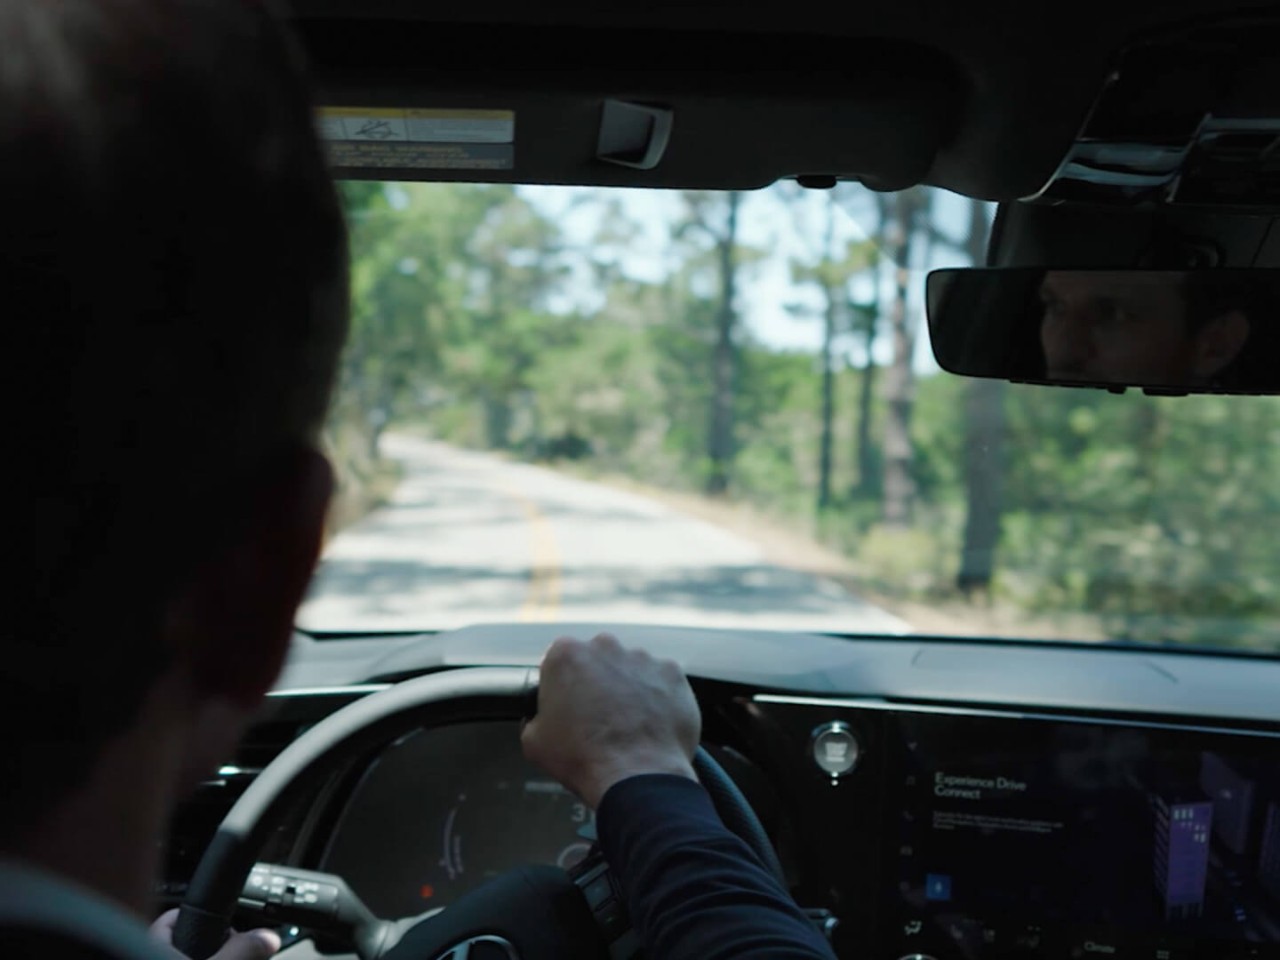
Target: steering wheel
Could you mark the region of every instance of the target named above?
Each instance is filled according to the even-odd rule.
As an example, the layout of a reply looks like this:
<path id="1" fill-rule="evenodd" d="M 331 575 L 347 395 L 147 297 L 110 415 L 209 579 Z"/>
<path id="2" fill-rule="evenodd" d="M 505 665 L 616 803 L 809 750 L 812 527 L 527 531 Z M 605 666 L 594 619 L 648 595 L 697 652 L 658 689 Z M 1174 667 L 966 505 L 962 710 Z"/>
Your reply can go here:
<path id="1" fill-rule="evenodd" d="M 537 670 L 522 668 L 472 668 L 433 674 L 405 681 L 352 703 L 307 730 L 263 770 L 226 815 L 194 873 L 173 932 L 173 945 L 193 960 L 204 960 L 223 945 L 234 909 L 240 904 L 256 906 L 269 918 L 329 930 L 351 943 L 362 960 L 393 956 L 407 960 L 460 960 L 492 957 L 501 960 L 562 960 L 632 956 L 638 948 L 621 903 L 619 888 L 597 850 L 571 873 L 554 866 L 519 867 L 483 884 L 446 909 L 394 922 L 375 917 L 337 876 L 254 862 L 277 818 L 319 776 L 413 729 L 465 722 L 523 719 L 536 703 Z M 699 746 L 692 765 L 724 822 L 781 881 L 781 866 L 765 832 L 748 802 L 717 762 Z"/>

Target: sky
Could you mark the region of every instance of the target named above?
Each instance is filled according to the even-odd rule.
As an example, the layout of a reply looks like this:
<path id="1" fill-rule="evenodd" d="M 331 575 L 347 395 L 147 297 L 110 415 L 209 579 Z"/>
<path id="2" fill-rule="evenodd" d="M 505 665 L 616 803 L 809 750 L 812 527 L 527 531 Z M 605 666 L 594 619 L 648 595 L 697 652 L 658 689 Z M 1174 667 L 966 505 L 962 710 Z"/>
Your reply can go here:
<path id="1" fill-rule="evenodd" d="M 763 260 L 744 271 L 738 304 L 745 328 L 753 338 L 774 348 L 818 352 L 821 344 L 821 321 L 795 316 L 785 308 L 793 303 L 817 307 L 817 290 L 791 283 L 791 260 L 807 258 L 820 239 L 827 196 L 825 191 L 809 191 L 799 211 L 778 201 L 782 188 L 773 187 L 747 195 L 740 212 L 741 244 L 769 252 Z M 642 234 L 621 259 L 621 267 L 630 277 L 657 281 L 668 271 L 670 225 L 682 215 L 682 202 L 678 191 L 611 189 L 609 195 L 618 197 L 627 216 L 642 228 Z M 583 198 L 600 192 L 595 188 L 521 186 L 521 195 L 559 224 L 569 244 L 588 246 L 596 228 L 599 205 L 580 203 Z M 837 242 L 865 240 L 874 229 L 874 210 L 865 191 L 855 186 L 843 186 L 836 226 Z M 963 238 L 968 227 L 969 199 L 937 189 L 934 199 L 935 224 L 950 237 Z M 908 278 L 917 315 L 922 316 L 926 270 L 923 263 L 914 265 Z M 962 254 L 935 246 L 929 268 L 969 265 Z M 937 369 L 921 328 L 914 365 L 923 374 Z M 879 363 L 889 362 L 887 337 L 873 349 Z M 891 283 L 891 273 L 884 271 L 883 283 Z M 851 341 L 837 347 L 852 348 Z"/>

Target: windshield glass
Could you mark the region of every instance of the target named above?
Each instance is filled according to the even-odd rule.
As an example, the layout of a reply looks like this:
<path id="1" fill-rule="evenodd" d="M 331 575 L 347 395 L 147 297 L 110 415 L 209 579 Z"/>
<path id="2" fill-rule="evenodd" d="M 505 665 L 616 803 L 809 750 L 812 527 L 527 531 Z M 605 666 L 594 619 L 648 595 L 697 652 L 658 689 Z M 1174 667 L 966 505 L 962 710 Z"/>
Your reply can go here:
<path id="1" fill-rule="evenodd" d="M 981 260 L 994 206 L 925 187 L 881 195 L 852 184 L 815 192 L 789 182 L 748 194 L 488 185 L 343 183 L 351 226 L 353 325 L 326 442 L 340 477 L 326 549 L 299 626 L 312 631 L 435 630 L 482 622 L 521 621 L 773 628 L 873 635 L 906 633 L 1280 648 L 1280 558 L 1271 524 L 1280 509 L 1280 398 L 1158 397 L 958 379 L 936 369 L 922 322 L 926 270 Z"/>

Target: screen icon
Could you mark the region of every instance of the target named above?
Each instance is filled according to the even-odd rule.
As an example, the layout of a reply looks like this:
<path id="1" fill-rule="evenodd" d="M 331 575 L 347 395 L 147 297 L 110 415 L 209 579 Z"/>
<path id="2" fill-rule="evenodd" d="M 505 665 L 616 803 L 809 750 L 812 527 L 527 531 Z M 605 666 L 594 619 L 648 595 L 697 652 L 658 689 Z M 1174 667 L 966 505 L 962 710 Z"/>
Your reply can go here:
<path id="1" fill-rule="evenodd" d="M 913 919 L 904 924 L 903 932 L 905 936 L 916 936 L 921 933 L 923 926 L 922 920 L 917 919 Z"/>
<path id="2" fill-rule="evenodd" d="M 927 874 L 925 888 L 925 895 L 927 900 L 936 901 L 949 901 L 951 897 L 951 876 L 943 874 Z"/>

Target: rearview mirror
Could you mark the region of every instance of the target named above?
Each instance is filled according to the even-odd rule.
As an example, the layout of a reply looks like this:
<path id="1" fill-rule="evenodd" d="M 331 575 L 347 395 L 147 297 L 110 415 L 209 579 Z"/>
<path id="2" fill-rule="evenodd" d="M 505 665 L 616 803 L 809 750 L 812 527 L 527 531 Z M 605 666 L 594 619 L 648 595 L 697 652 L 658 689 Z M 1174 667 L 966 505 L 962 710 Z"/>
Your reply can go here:
<path id="1" fill-rule="evenodd" d="M 1112 388 L 1138 387 L 1161 393 L 1280 393 L 1280 327 L 1280 269 L 1155 270 L 1060 270 L 1035 267 L 937 270 L 928 276 L 927 303 L 930 336 L 935 358 L 944 370 L 966 376 L 1058 385 Z"/>

